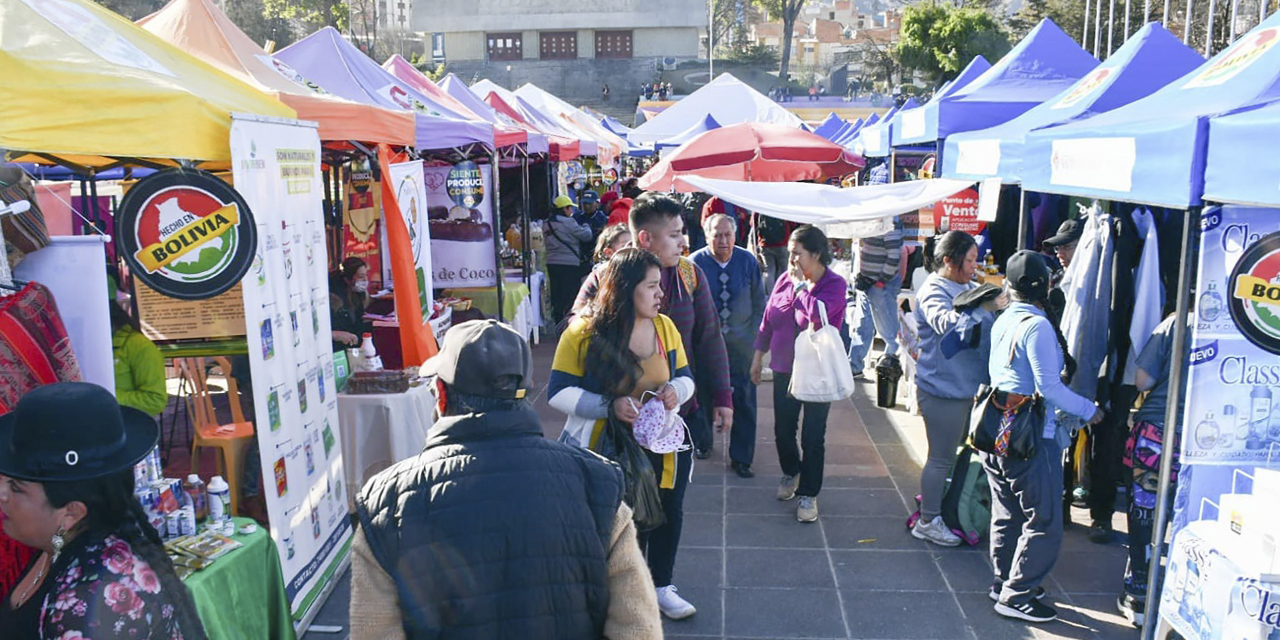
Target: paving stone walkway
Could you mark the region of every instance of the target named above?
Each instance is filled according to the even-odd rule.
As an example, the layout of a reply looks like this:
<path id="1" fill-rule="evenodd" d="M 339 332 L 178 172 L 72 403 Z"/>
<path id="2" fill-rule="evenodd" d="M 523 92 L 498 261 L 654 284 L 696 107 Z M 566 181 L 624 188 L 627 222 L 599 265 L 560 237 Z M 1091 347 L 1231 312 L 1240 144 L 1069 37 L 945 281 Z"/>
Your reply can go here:
<path id="1" fill-rule="evenodd" d="M 698 462 L 686 498 L 684 532 L 675 572 L 675 585 L 699 612 L 689 620 L 665 623 L 666 638 L 737 639 L 782 638 L 913 640 L 1000 640 L 1066 638 L 1085 640 L 1136 640 L 1138 633 L 1117 614 L 1114 604 L 1126 552 L 1120 541 L 1102 546 L 1088 542 L 1085 525 L 1070 526 L 1059 563 L 1045 586 L 1060 614 L 1059 621 L 1039 626 L 1005 620 L 993 613 L 986 591 L 992 578 L 985 547 L 944 549 L 913 539 L 903 525 L 918 489 L 919 464 L 923 457 L 923 423 L 900 408 L 887 411 L 874 406 L 874 384 L 862 382 L 853 400 L 833 406 L 828 424 L 826 478 L 819 500 L 820 521 L 802 525 L 794 519 L 795 502 L 778 502 L 774 496 L 780 475 L 772 429 L 771 382 L 759 388 L 760 423 L 753 479 L 740 479 L 727 468 L 727 442 L 720 438 L 710 459 Z M 346 625 L 347 576 L 317 618 L 317 624 Z M 548 436 L 558 435 L 564 417 L 546 405 L 545 392 L 535 400 Z M 538 386 L 544 387 L 554 346 L 545 343 L 534 350 Z M 343 639 L 343 634 L 309 633 L 304 640 Z M 1087 512 L 1075 510 L 1075 521 L 1087 523 Z M 1116 516 L 1117 530 L 1123 530 L 1124 518 Z"/>

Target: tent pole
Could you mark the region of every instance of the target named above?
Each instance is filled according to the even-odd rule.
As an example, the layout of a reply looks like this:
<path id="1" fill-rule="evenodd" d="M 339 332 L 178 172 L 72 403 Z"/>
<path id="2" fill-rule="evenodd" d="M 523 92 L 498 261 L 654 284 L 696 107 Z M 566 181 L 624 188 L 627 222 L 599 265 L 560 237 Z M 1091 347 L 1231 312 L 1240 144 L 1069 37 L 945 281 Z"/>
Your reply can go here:
<path id="1" fill-rule="evenodd" d="M 1205 52 L 1204 54 L 1206 58 L 1210 57 L 1213 45 L 1213 34 L 1216 5 L 1216 0 L 1209 0 L 1209 9 L 1206 30 Z"/>
<path id="2" fill-rule="evenodd" d="M 521 157 L 521 200 L 522 204 L 521 219 L 521 250 L 523 267 L 522 272 L 526 284 L 532 291 L 532 279 L 533 267 L 531 259 L 530 220 L 529 199 L 530 195 L 529 182 L 529 160 L 527 150 Z"/>
<path id="3" fill-rule="evenodd" d="M 1130 33 L 1131 21 L 1130 0 L 1124 0 L 1124 31 L 1122 43 L 1128 40 Z"/>
<path id="4" fill-rule="evenodd" d="M 506 322 L 504 315 L 505 303 L 503 284 L 505 277 L 501 252 L 502 235 L 501 231 L 502 215 L 500 184 L 500 156 L 495 146 L 494 152 L 490 153 L 493 197 L 492 204 L 494 212 L 493 227 L 493 243 L 495 252 L 496 280 L 497 314 L 499 322 Z"/>
<path id="5" fill-rule="evenodd" d="M 1027 203 L 1027 195 L 1025 190 L 1019 184 L 1019 190 L 1018 237 L 1016 247 L 1019 250 L 1030 248 L 1028 240 L 1028 232 L 1030 225 L 1028 220 L 1026 207 Z"/>
<path id="6" fill-rule="evenodd" d="M 1143 24 L 1150 23 L 1150 0 L 1144 0 L 1143 17 Z"/>
<path id="7" fill-rule="evenodd" d="M 889 183 L 891 184 L 895 182 L 896 178 L 896 149 L 891 148 L 889 159 L 889 166 L 888 170 L 889 176 Z"/>
<path id="8" fill-rule="evenodd" d="M 1189 41 L 1190 31 L 1192 22 L 1191 15 L 1192 17 L 1193 1 L 1195 0 L 1187 0 L 1187 9 L 1185 15 L 1183 43 L 1188 45 Z"/>
<path id="9" fill-rule="evenodd" d="M 1164 0 L 1162 17 L 1161 24 L 1167 28 L 1168 24 L 1167 25 L 1170 7 L 1170 0 Z"/>
<path id="10" fill-rule="evenodd" d="M 1108 58 L 1113 50 L 1113 42 L 1115 18 L 1115 0 L 1109 0 L 1108 15 L 1107 44 L 1107 56 Z"/>
<path id="11" fill-rule="evenodd" d="M 1082 32 L 1081 45 L 1084 48 L 1088 49 L 1088 44 L 1089 22 L 1088 18 L 1092 4 L 1090 0 L 1085 0 L 1086 4 L 1085 6 L 1083 23 L 1084 27 Z"/>
<path id="12" fill-rule="evenodd" d="M 1176 425 L 1181 418 L 1178 411 L 1185 394 L 1185 373 L 1187 365 L 1188 320 L 1192 286 L 1196 271 L 1194 261 L 1198 246 L 1200 207 L 1188 207 L 1184 212 L 1181 259 L 1172 350 L 1174 366 L 1170 366 L 1169 381 L 1170 398 L 1165 411 L 1165 425 Z M 1156 502 L 1142 634 L 1141 640 L 1154 640 L 1159 604 L 1157 588 L 1161 582 L 1161 560 L 1168 521 L 1167 512 L 1171 497 L 1171 476 L 1175 445 L 1167 435 L 1161 460 L 1158 491 Z M 1175 429 L 1167 428 L 1165 434 L 1173 433 Z"/>
<path id="13" fill-rule="evenodd" d="M 1230 12 L 1228 45 L 1229 44 L 1235 41 L 1236 35 L 1236 22 L 1239 6 L 1239 0 L 1232 0 Z"/>

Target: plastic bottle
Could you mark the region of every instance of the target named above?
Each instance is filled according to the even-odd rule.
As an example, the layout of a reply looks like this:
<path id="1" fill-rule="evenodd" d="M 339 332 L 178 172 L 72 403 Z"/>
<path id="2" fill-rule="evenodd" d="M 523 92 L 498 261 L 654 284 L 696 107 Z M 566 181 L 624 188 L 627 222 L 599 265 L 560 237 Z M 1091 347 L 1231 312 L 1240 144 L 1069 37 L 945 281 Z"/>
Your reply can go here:
<path id="1" fill-rule="evenodd" d="M 215 475 L 208 484 L 207 490 L 209 511 L 209 516 L 212 521 L 223 522 L 231 519 L 230 496 L 230 488 L 222 477 Z"/>
<path id="2" fill-rule="evenodd" d="M 364 370 L 369 371 L 379 371 L 383 368 L 381 360 L 377 353 L 376 348 L 373 342 L 371 333 L 364 333 L 361 349 L 361 353 L 364 360 Z"/>
<path id="3" fill-rule="evenodd" d="M 1214 419 L 1212 412 L 1208 412 L 1205 419 L 1196 426 L 1195 433 L 1195 440 L 1198 447 L 1203 450 L 1213 449 L 1218 442 L 1220 435 L 1220 429 L 1218 424 Z"/>
<path id="4" fill-rule="evenodd" d="M 189 474 L 183 485 L 183 489 L 187 496 L 189 503 L 194 511 L 195 517 L 198 522 L 203 522 L 207 519 L 209 514 L 208 501 L 205 484 L 197 474 Z"/>

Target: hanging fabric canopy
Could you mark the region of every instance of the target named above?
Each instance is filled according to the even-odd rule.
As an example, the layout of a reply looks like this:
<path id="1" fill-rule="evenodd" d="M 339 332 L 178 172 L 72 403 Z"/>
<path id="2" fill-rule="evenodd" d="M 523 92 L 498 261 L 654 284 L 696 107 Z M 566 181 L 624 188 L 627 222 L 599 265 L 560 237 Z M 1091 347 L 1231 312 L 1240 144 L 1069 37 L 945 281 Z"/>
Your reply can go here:
<path id="1" fill-rule="evenodd" d="M 659 149 L 672 148 L 678 147 L 682 145 L 705 132 L 720 128 L 719 124 L 709 113 L 704 119 L 689 129 L 667 139 L 654 143 L 655 148 Z"/>
<path id="2" fill-rule="evenodd" d="M 919 180 L 888 184 L 843 188 L 821 184 L 788 182 L 784 183 L 746 182 L 685 175 L 676 179 L 683 185 L 682 191 L 701 191 L 718 197 L 748 210 L 802 224 L 822 225 L 828 236 L 837 238 L 866 237 L 882 234 L 889 229 L 865 224 L 918 210 L 971 187 L 972 181 L 944 179 Z"/>
<path id="3" fill-rule="evenodd" d="M 813 130 L 814 133 L 827 139 L 832 140 L 834 135 L 848 123 L 841 118 L 833 111 L 816 127 Z"/>
<path id="4" fill-rule="evenodd" d="M 640 178 L 638 185 L 641 189 L 663 191 L 683 186 L 674 178 L 690 174 L 721 179 L 778 182 L 825 179 L 854 173 L 865 165 L 862 158 L 835 144 L 812 133 L 788 126 L 756 123 L 745 123 L 724 127 L 703 133 L 668 155 Z"/>
<path id="5" fill-rule="evenodd" d="M 1276 159 L 1276 149 L 1280 149 L 1280 104 L 1273 103 L 1266 106 L 1212 118 L 1209 122 L 1209 133 L 1205 177 L 1204 199 L 1216 202 L 1280 207 L 1280 163 Z"/>
<path id="6" fill-rule="evenodd" d="M 1087 118 L 1111 110 L 1147 96 L 1202 64 L 1205 60 L 1157 22 L 1146 25 L 1103 63 L 1062 93 L 1006 123 L 992 128 L 956 134 L 947 138 L 942 158 L 944 176 L 979 180 L 998 176 L 1007 184 L 1021 183 L 1023 143 L 1028 132 Z"/>
<path id="7" fill-rule="evenodd" d="M 1273 15 L 1204 64 L 1147 97 L 1088 119 L 1029 133 L 1023 163 L 1023 184 L 1026 189 L 1181 208 L 1200 204 L 1204 190 L 1206 149 L 1209 143 L 1209 117 L 1280 99 L 1280 30 L 1280 13 Z"/>
<path id="8" fill-rule="evenodd" d="M 986 128 L 1008 121 L 1065 90 L 1097 66 L 1099 62 L 1046 17 L 1004 57 L 980 76 L 937 100 L 935 109 L 904 111 L 899 117 L 893 132 L 894 146 L 927 143 L 942 139 L 954 133 Z"/>
<path id="9" fill-rule="evenodd" d="M 690 128 L 709 114 L 722 126 L 751 122 L 775 124 L 798 128 L 803 124 L 802 120 L 770 99 L 728 73 L 724 73 L 635 128 L 628 137 L 634 142 L 657 142 L 678 134 Z"/>
<path id="10" fill-rule="evenodd" d="M 902 146 L 900 131 L 903 118 L 917 119 L 926 123 L 937 121 L 940 105 L 943 99 L 966 86 L 990 70 L 991 65 L 983 56 L 979 55 L 974 57 L 954 79 L 943 84 L 925 104 L 914 109 L 903 109 L 896 115 L 888 129 L 889 137 L 888 141 L 872 145 L 868 144 L 868 148 L 875 147 L 877 154 L 883 145 L 894 146 Z M 888 156 L 887 149 L 882 155 Z"/>
<path id="11" fill-rule="evenodd" d="M 499 128 L 506 129 L 516 128 L 525 133 L 525 148 L 528 154 L 544 154 L 549 152 L 549 143 L 546 135 L 527 125 L 497 111 L 474 93 L 460 80 L 450 72 L 436 84 L 454 99 L 465 106 L 468 110 L 489 122 L 495 126 L 495 139 Z"/>
<path id="12" fill-rule="evenodd" d="M 0 102 L 0 149 L 9 150 L 12 159 L 49 162 L 49 158 L 30 155 L 39 153 L 81 166 L 99 167 L 118 163 L 120 158 L 196 160 L 224 165 L 230 161 L 231 112 L 293 118 L 295 110 L 147 32 L 95 2 L 87 0 L 0 0 L 0 67 L 5 95 Z"/>
<path id="13" fill-rule="evenodd" d="M 605 166 L 616 164 L 621 155 L 627 148 L 627 141 L 600 125 L 598 120 L 554 95 L 532 84 L 525 84 L 513 93 L 544 113 L 557 117 L 571 131 L 577 131 L 597 142 L 597 159 L 600 165 Z"/>
<path id="14" fill-rule="evenodd" d="M 579 140 L 549 133 L 535 126 L 531 121 L 526 119 L 526 115 L 506 102 L 496 93 L 488 93 L 482 100 L 498 113 L 509 118 L 530 130 L 536 131 L 547 139 L 550 159 L 554 161 L 569 161 L 579 156 L 581 144 Z"/>
<path id="15" fill-rule="evenodd" d="M 521 119 L 546 134 L 554 136 L 566 141 L 578 142 L 578 153 L 584 156 L 598 156 L 598 143 L 594 138 L 580 131 L 570 128 L 559 118 L 544 111 L 513 92 L 502 87 L 487 79 L 482 79 L 471 86 L 472 91 L 483 97 L 492 105 L 495 104 L 487 98 L 495 94 L 502 103 L 520 114 Z"/>
<path id="16" fill-rule="evenodd" d="M 275 97 L 296 111 L 299 119 L 317 121 L 319 136 L 324 141 L 352 140 L 407 146 L 414 145 L 414 124 L 412 112 L 404 110 L 394 110 L 348 101 L 307 86 L 306 80 L 282 62 L 276 60 L 246 35 L 210 0 L 173 0 L 160 10 L 138 21 L 138 25 L 166 41 L 258 89 Z"/>
<path id="17" fill-rule="evenodd" d="M 387 59 L 382 66 L 387 71 L 419 92 L 463 118 L 470 121 L 485 121 L 492 125 L 494 132 L 494 143 L 498 148 L 525 144 L 528 139 L 527 133 L 517 126 L 492 121 L 477 113 L 432 82 L 399 54 L 394 54 Z"/>
<path id="18" fill-rule="evenodd" d="M 332 27 L 326 27 L 278 52 L 276 57 L 295 69 L 305 77 L 331 93 L 350 100 L 395 109 L 409 109 L 415 112 L 415 146 L 422 150 L 456 148 L 478 144 L 494 149 L 494 132 L 491 124 L 482 120 L 471 120 L 428 97 L 388 72 L 360 51 Z"/>

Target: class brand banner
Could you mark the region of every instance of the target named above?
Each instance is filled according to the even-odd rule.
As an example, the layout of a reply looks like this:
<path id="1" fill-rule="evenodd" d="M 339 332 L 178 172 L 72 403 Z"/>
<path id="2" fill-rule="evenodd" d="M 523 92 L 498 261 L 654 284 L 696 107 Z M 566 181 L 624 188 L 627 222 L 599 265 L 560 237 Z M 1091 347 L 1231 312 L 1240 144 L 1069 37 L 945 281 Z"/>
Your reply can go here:
<path id="1" fill-rule="evenodd" d="M 1207 209 L 1202 215 L 1198 287 L 1199 297 L 1195 306 L 1183 438 L 1183 461 L 1188 463 L 1246 465 L 1280 465 L 1280 211 L 1229 206 Z"/>
<path id="2" fill-rule="evenodd" d="M 427 193 L 422 160 L 390 164 L 390 177 L 393 193 L 408 232 L 412 256 L 413 269 L 418 288 L 419 304 L 424 322 L 430 318 L 432 313 L 432 294 L 433 284 L 431 239 L 427 217 Z M 385 240 L 386 235 L 384 230 L 384 247 L 388 249 L 384 254 L 384 271 L 389 277 L 392 272 L 389 243 Z"/>
<path id="3" fill-rule="evenodd" d="M 259 244 L 253 267 L 242 286 L 257 432 L 264 482 L 262 487 L 295 624 L 303 618 L 348 551 L 352 532 L 345 494 L 354 488 L 343 486 L 342 457 L 337 435 L 338 417 L 332 353 L 319 139 L 314 125 L 259 119 L 252 116 L 235 116 L 230 132 L 234 183 L 255 212 Z"/>
<path id="4" fill-rule="evenodd" d="M 424 168 L 429 228 L 431 265 L 434 270 L 434 286 L 438 288 L 495 286 L 497 281 L 497 265 L 494 243 L 494 203 L 496 196 L 492 190 L 493 180 L 491 166 L 462 162 L 451 166 L 433 166 Z"/>

